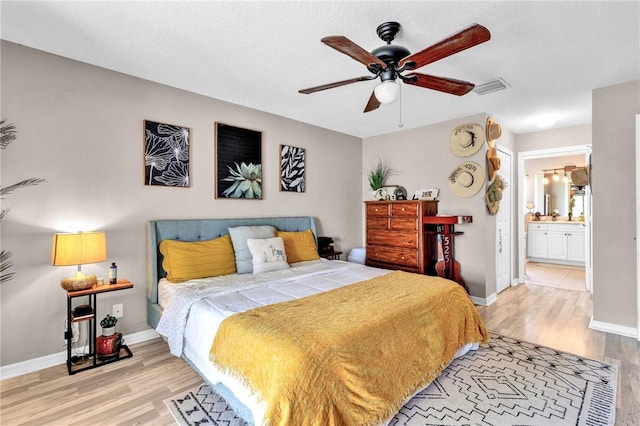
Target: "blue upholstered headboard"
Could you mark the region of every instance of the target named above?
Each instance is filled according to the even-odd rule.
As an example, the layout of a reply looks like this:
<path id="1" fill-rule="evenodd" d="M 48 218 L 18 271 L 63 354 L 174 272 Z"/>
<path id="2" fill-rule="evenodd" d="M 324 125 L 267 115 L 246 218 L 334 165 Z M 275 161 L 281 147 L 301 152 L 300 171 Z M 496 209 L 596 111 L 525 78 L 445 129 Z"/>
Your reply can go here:
<path id="1" fill-rule="evenodd" d="M 317 235 L 314 218 L 310 217 L 275 217 L 271 218 L 208 219 L 158 220 L 148 222 L 147 237 L 147 323 L 155 329 L 162 313 L 162 309 L 158 304 L 158 281 L 167 275 L 162 266 L 162 256 L 158 249 L 161 241 L 166 239 L 188 241 L 199 241 L 208 240 L 228 234 L 228 227 L 252 225 L 270 225 L 281 231 L 302 231 L 311 229 L 317 242 Z"/>

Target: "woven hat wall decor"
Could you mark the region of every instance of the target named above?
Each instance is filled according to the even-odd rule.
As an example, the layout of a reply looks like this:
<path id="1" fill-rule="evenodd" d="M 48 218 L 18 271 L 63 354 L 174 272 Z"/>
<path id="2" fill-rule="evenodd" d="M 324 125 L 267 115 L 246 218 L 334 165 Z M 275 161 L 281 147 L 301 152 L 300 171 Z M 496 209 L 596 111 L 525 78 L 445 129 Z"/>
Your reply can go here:
<path id="1" fill-rule="evenodd" d="M 485 197 L 485 203 L 490 214 L 495 216 L 499 210 L 502 197 L 502 192 L 504 188 L 504 181 L 501 176 L 497 173 L 500 169 L 501 163 L 496 147 L 496 141 L 502 134 L 501 126 L 497 123 L 489 116 L 486 120 L 485 130 L 487 141 L 488 149 L 486 153 L 486 159 L 488 174 L 488 185 Z"/>
<path id="2" fill-rule="evenodd" d="M 588 165 L 584 167 L 577 167 L 571 171 L 571 181 L 574 186 L 583 187 L 590 183 L 589 169 Z"/>
<path id="3" fill-rule="evenodd" d="M 505 184 L 503 178 L 498 174 L 496 174 L 494 179 L 489 185 L 486 192 L 485 197 L 485 203 L 487 207 L 488 211 L 491 215 L 496 215 L 499 210 L 501 201 L 503 197 L 503 191 L 505 188 Z"/>
<path id="4" fill-rule="evenodd" d="M 458 166 L 449 176 L 449 187 L 454 193 L 460 197 L 468 198 L 476 194 L 482 186 L 485 180 L 485 173 L 484 168 L 475 162 L 467 161 Z"/>
<path id="5" fill-rule="evenodd" d="M 478 152 L 484 144 L 485 140 L 485 132 L 481 125 L 473 123 L 457 126 L 452 130 L 450 138 L 450 149 L 453 154 L 460 157 L 468 157 Z"/>

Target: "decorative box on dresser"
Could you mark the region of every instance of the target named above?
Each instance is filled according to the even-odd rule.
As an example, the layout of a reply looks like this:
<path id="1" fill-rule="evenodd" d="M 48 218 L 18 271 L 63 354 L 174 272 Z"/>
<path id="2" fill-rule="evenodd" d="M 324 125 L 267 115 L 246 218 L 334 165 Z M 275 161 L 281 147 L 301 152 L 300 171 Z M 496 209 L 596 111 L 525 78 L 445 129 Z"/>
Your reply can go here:
<path id="1" fill-rule="evenodd" d="M 365 201 L 366 219 L 366 265 L 391 269 L 395 269 L 424 274 L 428 261 L 422 222 L 422 216 L 432 216 L 437 214 L 438 200 L 407 200 L 405 201 Z"/>

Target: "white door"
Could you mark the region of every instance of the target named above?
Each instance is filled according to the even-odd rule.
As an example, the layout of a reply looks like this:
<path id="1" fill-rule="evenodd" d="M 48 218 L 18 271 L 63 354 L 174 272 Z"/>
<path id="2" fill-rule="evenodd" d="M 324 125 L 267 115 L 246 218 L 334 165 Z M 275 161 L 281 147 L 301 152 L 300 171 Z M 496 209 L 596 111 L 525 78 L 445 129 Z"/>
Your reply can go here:
<path id="1" fill-rule="evenodd" d="M 511 270 L 513 250 L 511 234 L 512 224 L 512 193 L 511 164 L 512 154 L 498 145 L 497 150 L 501 163 L 499 173 L 503 179 L 505 184 L 503 195 L 496 218 L 496 288 L 497 294 L 510 286 L 511 282 Z"/>

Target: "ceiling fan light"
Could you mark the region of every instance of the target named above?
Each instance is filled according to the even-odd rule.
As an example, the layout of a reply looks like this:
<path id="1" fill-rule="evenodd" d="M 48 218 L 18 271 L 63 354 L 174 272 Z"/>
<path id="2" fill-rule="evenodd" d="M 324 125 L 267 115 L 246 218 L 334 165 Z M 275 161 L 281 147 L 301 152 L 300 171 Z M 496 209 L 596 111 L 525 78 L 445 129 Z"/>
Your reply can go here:
<path id="1" fill-rule="evenodd" d="M 374 92 L 376 98 L 380 103 L 385 104 L 389 104 L 393 102 L 398 99 L 400 89 L 398 84 L 393 80 L 386 80 L 381 83 L 375 87 Z"/>

